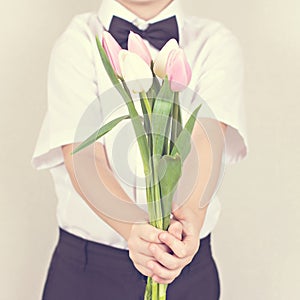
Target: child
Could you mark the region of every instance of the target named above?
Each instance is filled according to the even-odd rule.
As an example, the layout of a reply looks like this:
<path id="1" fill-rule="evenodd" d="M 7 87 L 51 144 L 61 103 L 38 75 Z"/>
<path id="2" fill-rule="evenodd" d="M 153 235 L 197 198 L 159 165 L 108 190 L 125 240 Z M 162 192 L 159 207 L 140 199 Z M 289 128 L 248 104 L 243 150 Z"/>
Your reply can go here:
<path id="1" fill-rule="evenodd" d="M 214 159 L 219 174 L 223 151 L 222 138 L 215 128 L 221 129 L 225 136 L 225 163 L 234 163 L 245 157 L 247 146 L 242 105 L 243 64 L 239 45 L 236 38 L 220 23 L 206 19 L 184 16 L 178 0 L 103 0 L 98 13 L 91 12 L 75 16 L 69 25 L 56 42 L 51 54 L 48 77 L 48 108 L 32 160 L 32 165 L 38 169 L 49 169 L 53 177 L 58 199 L 57 214 L 59 229 L 59 240 L 52 257 L 43 293 L 43 300 L 116 300 L 120 299 L 133 300 L 143 299 L 147 275 L 160 283 L 168 283 L 167 299 L 197 299 L 214 300 L 219 299 L 220 291 L 219 275 L 211 252 L 210 241 L 211 233 L 217 222 L 220 211 L 220 202 L 214 193 L 216 182 L 205 189 L 210 177 L 210 168 Z M 167 232 L 163 232 L 144 222 L 145 214 L 136 207 L 126 211 L 114 205 L 119 198 L 132 204 L 138 197 L 136 186 L 125 183 L 118 177 L 116 159 L 124 160 L 126 152 L 115 144 L 117 131 L 102 138 L 93 146 L 79 153 L 74 160 L 70 153 L 80 140 L 77 135 L 78 124 L 84 119 L 90 121 L 94 130 L 98 129 L 97 117 L 105 115 L 105 91 L 109 91 L 111 86 L 100 59 L 95 40 L 96 33 L 101 38 L 103 30 L 108 30 L 125 49 L 127 45 L 127 37 L 130 30 L 142 35 L 153 57 L 169 39 L 175 38 L 184 50 L 192 67 L 193 76 L 189 87 L 204 99 L 215 116 L 215 120 L 207 119 L 203 122 L 203 127 L 196 125 L 192 136 L 199 156 L 205 158 L 201 163 L 202 176 L 187 202 L 173 212 L 173 220 Z M 199 200 L 204 194 L 211 200 L 208 206 L 199 208 Z M 100 199 L 105 200 L 102 210 L 97 209 L 95 203 Z M 209 156 L 211 144 L 217 145 L 213 158 Z M 204 129 L 215 133 L 208 142 Z M 94 107 L 94 100 L 100 98 L 100 112 Z M 93 182 L 98 174 L 102 182 Z"/>

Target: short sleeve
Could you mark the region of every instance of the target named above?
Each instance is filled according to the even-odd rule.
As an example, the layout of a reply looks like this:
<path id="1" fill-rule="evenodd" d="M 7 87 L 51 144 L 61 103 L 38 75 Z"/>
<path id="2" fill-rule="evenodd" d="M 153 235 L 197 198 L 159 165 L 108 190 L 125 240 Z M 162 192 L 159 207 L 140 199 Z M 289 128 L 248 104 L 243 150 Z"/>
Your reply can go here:
<path id="1" fill-rule="evenodd" d="M 56 41 L 52 49 L 48 68 L 47 91 L 48 104 L 47 109 L 32 158 L 32 166 L 37 169 L 44 169 L 53 167 L 63 162 L 63 157 L 61 147 L 62 145 L 81 141 L 87 133 L 91 133 L 98 129 L 101 121 L 101 112 L 97 92 L 97 84 L 94 60 L 93 47 L 86 24 L 78 18 L 74 18 L 67 28 Z M 79 128 L 80 124 L 84 124 L 84 128 Z"/>
<path id="2" fill-rule="evenodd" d="M 247 155 L 248 147 L 244 103 L 244 61 L 241 46 L 237 38 L 223 25 L 219 24 L 218 29 L 206 40 L 205 45 L 202 49 L 201 57 L 202 61 L 196 69 L 197 75 L 197 91 L 200 96 L 208 106 L 211 111 L 214 118 L 228 125 L 226 130 L 225 143 L 225 163 L 235 163 L 241 160 Z"/>

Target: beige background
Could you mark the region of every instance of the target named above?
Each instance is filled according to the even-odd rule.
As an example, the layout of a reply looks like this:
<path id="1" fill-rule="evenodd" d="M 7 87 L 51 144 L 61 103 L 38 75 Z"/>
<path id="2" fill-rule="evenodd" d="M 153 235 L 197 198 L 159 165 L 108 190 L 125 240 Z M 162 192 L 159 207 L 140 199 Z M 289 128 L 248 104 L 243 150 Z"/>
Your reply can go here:
<path id="1" fill-rule="evenodd" d="M 222 215 L 213 235 L 213 251 L 219 267 L 222 287 L 222 300 L 257 300 L 300 299 L 300 237 L 299 233 L 300 219 L 299 191 L 296 187 L 300 177 L 299 108 L 300 93 L 299 89 L 300 71 L 300 2 L 296 0 L 255 0 L 199 1 L 185 0 L 187 12 L 223 21 L 239 37 L 244 49 L 246 64 L 246 100 L 250 153 L 247 160 L 228 169 L 220 193 L 223 204 Z M 100 0 L 73 1 L 46 0 L 0 1 L 0 32 L 1 40 L 0 71 L 1 93 L 0 125 L 1 139 L 0 174 L 0 197 L 1 201 L 0 222 L 0 300 L 39 300 L 48 265 L 57 237 L 57 226 L 55 216 L 56 199 L 49 171 L 38 172 L 31 167 L 30 160 L 46 107 L 46 79 L 49 54 L 54 41 L 67 25 L 73 15 L 82 12 L 98 9 Z"/>

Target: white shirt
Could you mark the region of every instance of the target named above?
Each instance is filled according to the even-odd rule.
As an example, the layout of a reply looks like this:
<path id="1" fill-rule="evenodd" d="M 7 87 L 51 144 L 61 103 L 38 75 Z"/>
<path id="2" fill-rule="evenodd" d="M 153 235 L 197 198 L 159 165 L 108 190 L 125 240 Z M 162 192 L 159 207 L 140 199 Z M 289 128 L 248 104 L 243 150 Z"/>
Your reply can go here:
<path id="1" fill-rule="evenodd" d="M 111 91 L 112 86 L 101 62 L 95 40 L 95 34 L 101 35 L 104 29 L 108 29 L 112 16 L 116 15 L 133 23 L 142 28 L 147 23 L 152 23 L 176 15 L 179 27 L 179 44 L 184 49 L 193 72 L 189 88 L 199 94 L 216 119 L 228 125 L 226 133 L 225 163 L 236 163 L 247 155 L 247 141 L 243 103 L 243 59 L 238 39 L 222 24 L 212 20 L 183 15 L 179 1 L 175 0 L 156 17 L 146 22 L 140 19 L 116 1 L 104 0 L 98 12 L 89 12 L 74 16 L 70 23 L 54 44 L 50 58 L 48 78 L 48 108 L 39 135 L 32 159 L 32 166 L 38 170 L 50 169 L 58 199 L 57 212 L 57 220 L 60 227 L 82 238 L 120 248 L 127 249 L 127 242 L 91 210 L 74 188 L 65 167 L 61 147 L 63 145 L 80 141 L 96 130 L 108 120 L 127 113 L 124 106 L 112 113 L 109 101 L 105 101 L 105 91 Z M 115 174 L 119 174 L 117 162 L 113 153 L 122 147 L 122 142 L 116 142 L 116 138 L 130 120 L 126 120 L 98 141 L 105 145 L 107 152 L 107 159 Z M 215 194 L 209 205 L 205 220 L 200 233 L 200 238 L 207 236 L 214 228 L 218 220 L 221 208 L 219 198 Z M 116 177 L 123 189 L 136 203 L 145 203 L 145 191 L 134 187 L 117 176 Z M 127 160 L 131 162 L 132 171 L 139 175 L 141 163 L 136 145 L 130 148 Z M 184 99 L 187 108 L 192 109 L 198 104 L 197 99 Z M 158 50 L 146 42 L 154 58 Z M 134 131 L 126 133 L 126 138 L 134 137 Z M 77 128 L 85 121 L 82 132 Z M 200 113 L 207 111 L 201 108 Z M 94 100 L 100 98 L 100 102 Z"/>

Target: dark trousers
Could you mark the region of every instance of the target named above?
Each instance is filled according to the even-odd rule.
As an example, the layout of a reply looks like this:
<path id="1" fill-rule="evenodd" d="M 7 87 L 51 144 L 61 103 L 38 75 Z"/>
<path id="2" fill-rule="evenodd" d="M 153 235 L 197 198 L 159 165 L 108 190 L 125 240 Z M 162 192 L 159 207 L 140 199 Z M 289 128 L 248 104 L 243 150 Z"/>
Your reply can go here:
<path id="1" fill-rule="evenodd" d="M 43 292 L 43 300 L 143 300 L 143 297 L 146 284 L 146 277 L 137 271 L 129 257 L 127 250 L 120 249 L 104 245 L 99 243 L 88 241 L 59 228 L 59 238 L 58 243 L 53 254 Z M 218 271 L 211 252 L 210 238 L 210 234 L 201 240 L 200 247 L 192 262 L 183 269 L 180 275 L 167 287 L 167 300 L 218 300 L 220 293 L 220 285 Z"/>

